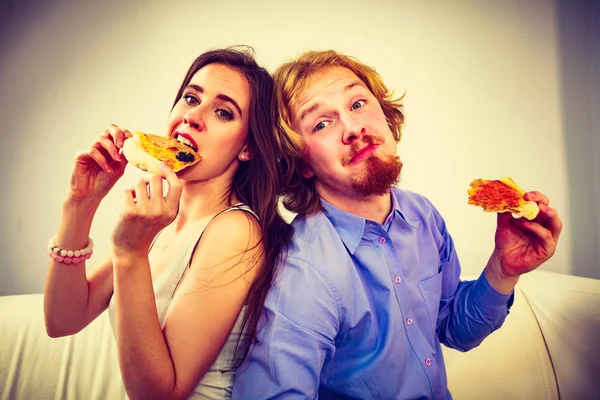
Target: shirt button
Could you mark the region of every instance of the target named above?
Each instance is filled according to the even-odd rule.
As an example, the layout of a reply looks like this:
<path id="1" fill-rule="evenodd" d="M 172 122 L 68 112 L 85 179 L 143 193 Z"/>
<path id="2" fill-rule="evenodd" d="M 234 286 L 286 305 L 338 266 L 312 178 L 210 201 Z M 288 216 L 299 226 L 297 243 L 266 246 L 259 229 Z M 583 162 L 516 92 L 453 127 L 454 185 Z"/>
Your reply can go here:
<path id="1" fill-rule="evenodd" d="M 398 275 L 397 274 L 394 278 L 394 282 L 397 284 L 400 284 L 402 280 L 401 281 L 401 277 Z"/>
<path id="2" fill-rule="evenodd" d="M 428 367 L 432 365 L 432 360 L 428 358 L 426 358 L 425 361 L 426 366 L 428 366 Z"/>
<path id="3" fill-rule="evenodd" d="M 384 244 L 386 242 L 386 238 L 382 236 L 379 238 L 379 242 L 382 244 Z"/>
<path id="4" fill-rule="evenodd" d="M 413 323 L 413 319 L 409 317 L 409 318 L 406 319 L 406 324 L 408 325 L 412 325 Z"/>

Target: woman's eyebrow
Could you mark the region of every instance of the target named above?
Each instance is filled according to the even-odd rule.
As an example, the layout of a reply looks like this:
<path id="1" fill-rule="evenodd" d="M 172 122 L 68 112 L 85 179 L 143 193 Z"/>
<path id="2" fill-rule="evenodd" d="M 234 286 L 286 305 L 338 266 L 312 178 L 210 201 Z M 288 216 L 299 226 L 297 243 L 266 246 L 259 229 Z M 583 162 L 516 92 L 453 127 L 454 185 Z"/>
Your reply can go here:
<path id="1" fill-rule="evenodd" d="M 223 101 L 230 102 L 237 110 L 241 117 L 242 116 L 243 116 L 242 110 L 238 104 L 234 99 L 227 95 L 220 93 L 215 97 Z M 190 88 L 202 94 L 204 93 L 204 89 L 200 86 L 195 84 L 190 84 L 185 87 L 187 88 L 185 89 Z"/>

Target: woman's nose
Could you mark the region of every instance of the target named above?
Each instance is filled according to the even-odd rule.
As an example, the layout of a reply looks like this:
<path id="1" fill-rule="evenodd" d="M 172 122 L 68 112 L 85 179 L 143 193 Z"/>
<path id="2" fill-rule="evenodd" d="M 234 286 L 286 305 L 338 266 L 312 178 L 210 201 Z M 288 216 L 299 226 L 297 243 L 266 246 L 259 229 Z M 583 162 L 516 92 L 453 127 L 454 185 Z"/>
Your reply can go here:
<path id="1" fill-rule="evenodd" d="M 202 131 L 205 129 L 204 118 L 204 112 L 199 105 L 198 107 L 190 110 L 184 115 L 183 122 L 189 126 L 193 129 L 198 131 Z"/>

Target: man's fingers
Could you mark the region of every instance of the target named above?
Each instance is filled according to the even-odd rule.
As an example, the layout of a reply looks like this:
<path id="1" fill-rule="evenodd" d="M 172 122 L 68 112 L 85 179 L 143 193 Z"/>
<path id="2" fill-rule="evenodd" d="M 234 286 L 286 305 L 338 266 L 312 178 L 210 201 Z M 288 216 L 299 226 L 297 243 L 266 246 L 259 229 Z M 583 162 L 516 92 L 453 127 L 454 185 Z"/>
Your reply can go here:
<path id="1" fill-rule="evenodd" d="M 502 227 L 510 225 L 511 221 L 513 218 L 510 212 L 505 212 L 503 213 L 497 213 L 497 225 L 498 227 Z"/>
<path id="2" fill-rule="evenodd" d="M 538 215 L 538 219 L 541 215 L 543 219 L 541 223 L 550 231 L 555 242 L 557 242 L 559 238 L 563 226 L 562 221 L 559 216 L 557 211 L 553 208 L 546 205 L 540 204 L 540 212 Z"/>
<path id="3" fill-rule="evenodd" d="M 527 201 L 533 201 L 539 204 L 543 204 L 547 206 L 551 203 L 548 197 L 541 193 L 537 191 L 531 191 L 524 194 L 524 199 Z"/>
<path id="4" fill-rule="evenodd" d="M 537 238 L 537 242 L 544 248 L 547 254 L 551 256 L 554 254 L 556 246 L 556 241 L 553 236 L 553 233 L 549 229 L 537 222 L 533 221 L 526 220 L 525 218 L 519 218 L 514 221 L 514 225 L 523 231 L 527 232 L 530 236 L 534 236 Z M 533 243 L 533 237 L 532 240 Z"/>

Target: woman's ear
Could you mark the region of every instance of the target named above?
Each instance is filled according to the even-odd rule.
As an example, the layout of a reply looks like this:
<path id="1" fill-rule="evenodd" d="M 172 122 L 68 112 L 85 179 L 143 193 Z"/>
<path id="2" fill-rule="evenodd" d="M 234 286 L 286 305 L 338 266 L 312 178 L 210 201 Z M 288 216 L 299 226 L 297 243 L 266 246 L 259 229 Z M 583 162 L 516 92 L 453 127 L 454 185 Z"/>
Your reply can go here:
<path id="1" fill-rule="evenodd" d="M 303 170 L 303 174 L 302 174 L 304 178 L 309 179 L 313 177 L 314 176 L 314 172 L 309 167 L 305 167 Z"/>
<path id="2" fill-rule="evenodd" d="M 239 160 L 243 162 L 251 160 L 252 157 L 249 148 L 246 146 L 245 146 L 238 156 Z"/>

